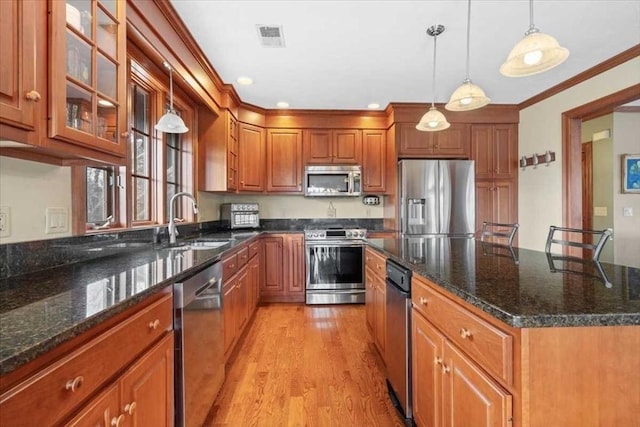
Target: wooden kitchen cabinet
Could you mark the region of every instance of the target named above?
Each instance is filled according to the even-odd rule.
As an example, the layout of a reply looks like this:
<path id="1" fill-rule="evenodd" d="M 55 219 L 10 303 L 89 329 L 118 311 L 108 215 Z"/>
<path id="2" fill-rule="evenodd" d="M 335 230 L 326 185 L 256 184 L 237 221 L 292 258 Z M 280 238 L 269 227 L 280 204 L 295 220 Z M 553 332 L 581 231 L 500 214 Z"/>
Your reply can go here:
<path id="1" fill-rule="evenodd" d="M 448 129 L 437 132 L 428 132 L 418 131 L 413 123 L 398 123 L 398 158 L 469 158 L 470 154 L 470 138 L 471 128 L 469 124 L 460 124 L 454 123 Z"/>
<path id="2" fill-rule="evenodd" d="M 125 2 L 93 0 L 85 1 L 49 1 L 50 14 L 49 95 L 49 137 L 123 157 L 127 150 L 127 79 Z"/>
<path id="3" fill-rule="evenodd" d="M 3 33 L 3 39 L 0 45 L 0 110 L 0 133 L 3 139 L 9 139 L 35 146 L 38 142 L 36 130 L 39 108 L 46 104 L 45 94 L 42 87 L 37 86 L 37 67 L 44 67 L 43 57 L 38 55 L 40 46 L 38 32 L 43 30 L 41 19 L 43 15 L 42 10 L 45 6 L 42 2 L 34 0 L 8 0 L 0 2 L 0 22 Z"/>
<path id="4" fill-rule="evenodd" d="M 302 146 L 302 131 L 297 129 L 268 129 L 267 132 L 266 151 L 267 151 L 266 157 L 267 161 L 266 168 L 267 175 L 266 184 L 266 188 L 268 192 L 286 193 L 297 193 L 302 194 L 303 169 Z"/>
<path id="5" fill-rule="evenodd" d="M 305 164 L 361 164 L 362 150 L 362 134 L 360 130 L 356 129 L 330 130 L 332 129 L 312 129 L 303 131 L 303 151 Z"/>
<path id="6" fill-rule="evenodd" d="M 497 124 L 493 125 L 472 125 L 471 132 L 471 157 L 475 162 L 475 171 L 477 180 L 486 179 L 499 179 L 503 180 L 516 178 L 518 164 L 517 154 L 517 125 L 509 124 Z"/>
<path id="7" fill-rule="evenodd" d="M 236 118 L 227 110 L 222 111 L 219 117 L 206 108 L 202 107 L 198 111 L 198 138 L 200 146 L 199 159 L 199 189 L 203 191 L 222 192 L 236 192 L 238 188 L 239 149 L 238 144 L 238 123 Z"/>
<path id="8" fill-rule="evenodd" d="M 242 123 L 239 124 L 238 151 L 238 174 L 239 180 L 238 187 L 238 191 L 245 192 L 262 192 L 265 188 L 265 141 L 264 130 L 260 127 Z"/>
<path id="9" fill-rule="evenodd" d="M 80 427 L 84 426 L 103 427 L 111 427 L 113 422 L 117 423 L 120 416 L 124 419 L 124 415 L 119 412 L 120 403 L 119 384 L 115 384 L 85 406 L 81 412 L 65 425 L 67 427 Z"/>
<path id="10" fill-rule="evenodd" d="M 515 181 L 510 180 L 508 181 L 476 181 L 476 233 L 481 233 L 483 221 L 502 223 L 513 223 L 517 222 L 517 185 Z"/>
<path id="11" fill-rule="evenodd" d="M 362 191 L 365 193 L 374 193 L 383 194 L 386 190 L 386 140 L 386 132 L 383 130 L 363 130 L 363 142 L 362 181 Z"/>
<path id="12" fill-rule="evenodd" d="M 382 357 L 383 361 L 385 360 L 386 336 L 386 258 L 375 251 L 367 247 L 365 251 L 365 309 L 367 322 L 370 329 L 377 349 Z"/>
<path id="13" fill-rule="evenodd" d="M 96 326 L 99 332 L 88 331 L 76 339 L 82 344 L 43 356 L 47 362 L 34 372 L 14 383 L 0 395 L 0 425 L 23 426 L 39 426 L 58 425 L 66 421 L 72 425 L 84 425 L 89 422 L 109 418 L 109 426 L 113 419 L 123 415 L 125 405 L 136 400 L 135 411 L 141 414 L 154 413 L 152 420 L 163 420 L 153 425 L 170 426 L 173 422 L 173 299 L 169 289 L 164 294 L 141 303 L 120 315 L 107 328 Z M 119 390 L 119 403 L 114 407 L 113 386 Z M 150 381 L 154 384 L 148 387 L 146 381 Z M 140 380 L 130 381 L 133 377 Z"/>
<path id="14" fill-rule="evenodd" d="M 461 425 L 495 427 L 506 427 L 511 425 L 513 413 L 511 393 L 500 385 L 488 372 L 493 373 L 507 383 L 512 382 L 513 345 L 511 336 L 476 316 L 432 289 L 425 280 L 414 277 L 412 284 L 412 377 L 414 418 L 418 426 L 450 426 Z"/>
<path id="15" fill-rule="evenodd" d="M 300 232 L 290 234 L 274 234 L 262 239 L 262 254 L 263 278 L 260 289 L 260 300 L 267 302 L 305 302 L 305 282 L 306 278 L 304 237 Z"/>

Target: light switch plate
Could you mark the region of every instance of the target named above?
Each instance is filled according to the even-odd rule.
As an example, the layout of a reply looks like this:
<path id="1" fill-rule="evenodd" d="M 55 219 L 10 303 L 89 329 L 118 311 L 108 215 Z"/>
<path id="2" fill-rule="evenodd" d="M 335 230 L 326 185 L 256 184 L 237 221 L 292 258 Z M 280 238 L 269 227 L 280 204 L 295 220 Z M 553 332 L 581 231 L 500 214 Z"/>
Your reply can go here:
<path id="1" fill-rule="evenodd" d="M 626 217 L 632 217 L 633 215 L 633 208 L 631 207 L 624 207 L 623 210 L 623 216 Z"/>
<path id="2" fill-rule="evenodd" d="M 68 210 L 65 208 L 50 207 L 52 208 L 46 208 L 45 233 L 48 234 L 61 233 L 65 233 L 69 231 Z"/>
<path id="3" fill-rule="evenodd" d="M 10 208 L 6 206 L 2 206 L 0 209 L 0 237 L 9 237 L 11 234 L 11 221 Z"/>
<path id="4" fill-rule="evenodd" d="M 595 206 L 594 209 L 593 215 L 596 216 L 602 217 L 606 217 L 608 214 L 607 206 Z"/>

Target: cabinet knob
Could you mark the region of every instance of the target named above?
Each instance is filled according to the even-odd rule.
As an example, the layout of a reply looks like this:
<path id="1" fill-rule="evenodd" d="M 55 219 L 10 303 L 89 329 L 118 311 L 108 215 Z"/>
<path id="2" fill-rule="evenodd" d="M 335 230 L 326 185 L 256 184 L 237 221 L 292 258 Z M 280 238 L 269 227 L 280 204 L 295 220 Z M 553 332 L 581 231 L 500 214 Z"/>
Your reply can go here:
<path id="1" fill-rule="evenodd" d="M 427 305 L 428 301 L 427 298 L 423 297 L 420 297 L 419 300 L 420 304 L 425 305 Z"/>
<path id="2" fill-rule="evenodd" d="M 41 99 L 41 96 L 39 92 L 35 90 L 32 90 L 28 92 L 27 93 L 25 96 L 27 100 L 37 102 Z"/>
<path id="3" fill-rule="evenodd" d="M 464 339 L 471 338 L 472 336 L 472 332 L 465 328 L 461 328 L 460 333 L 461 338 Z"/>
<path id="4" fill-rule="evenodd" d="M 83 376 L 78 376 L 72 380 L 68 380 L 65 386 L 65 390 L 69 390 L 72 392 L 76 392 L 82 385 L 84 381 L 84 380 Z"/>
<path id="5" fill-rule="evenodd" d="M 123 139 L 128 137 L 129 136 L 129 132 L 128 131 L 124 131 L 126 132 L 122 132 L 120 135 L 122 139 L 123 137 Z"/>
<path id="6" fill-rule="evenodd" d="M 159 327 L 160 323 L 161 322 L 157 319 L 148 324 L 148 328 L 151 330 L 155 330 Z"/>
<path id="7" fill-rule="evenodd" d="M 124 420 L 124 414 L 120 414 L 118 417 L 114 417 L 111 421 L 111 426 L 114 427 L 121 427 Z"/>
<path id="8" fill-rule="evenodd" d="M 451 371 L 450 370 L 450 369 L 446 364 L 442 363 L 441 366 L 442 373 L 445 374 Z"/>
<path id="9" fill-rule="evenodd" d="M 123 411 L 129 415 L 133 415 L 135 411 L 137 405 L 135 401 L 125 405 L 124 409 L 125 410 Z"/>
<path id="10" fill-rule="evenodd" d="M 441 365 L 442 363 L 442 358 L 438 357 L 437 356 L 434 360 L 434 365 Z"/>

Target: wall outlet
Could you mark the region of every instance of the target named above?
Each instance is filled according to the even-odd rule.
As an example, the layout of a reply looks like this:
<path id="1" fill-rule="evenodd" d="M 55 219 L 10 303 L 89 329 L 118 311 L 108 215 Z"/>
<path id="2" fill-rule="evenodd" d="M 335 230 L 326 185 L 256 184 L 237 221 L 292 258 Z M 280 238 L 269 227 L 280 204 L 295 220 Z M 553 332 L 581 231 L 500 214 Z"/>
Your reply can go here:
<path id="1" fill-rule="evenodd" d="M 633 215 L 633 208 L 631 207 L 624 207 L 623 210 L 623 216 L 628 217 L 632 217 Z"/>
<path id="2" fill-rule="evenodd" d="M 332 203 L 331 201 L 329 204 L 329 206 L 327 209 L 327 217 L 331 218 L 335 218 L 336 216 L 336 209 Z"/>
<path id="3" fill-rule="evenodd" d="M 9 237 L 11 234 L 11 221 L 10 208 L 3 205 L 0 209 L 0 237 Z"/>
<path id="4" fill-rule="evenodd" d="M 602 217 L 606 217 L 608 214 L 607 206 L 598 206 L 594 207 L 593 215 L 596 216 Z"/>

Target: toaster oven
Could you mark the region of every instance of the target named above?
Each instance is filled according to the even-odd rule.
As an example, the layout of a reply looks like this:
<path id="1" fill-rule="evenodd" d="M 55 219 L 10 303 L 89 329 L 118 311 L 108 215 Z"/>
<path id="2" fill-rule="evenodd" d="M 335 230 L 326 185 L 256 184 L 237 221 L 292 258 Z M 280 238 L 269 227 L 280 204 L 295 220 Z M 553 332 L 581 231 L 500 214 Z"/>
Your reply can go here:
<path id="1" fill-rule="evenodd" d="M 257 228 L 260 226 L 259 213 L 259 207 L 258 203 L 225 203 L 220 206 L 220 217 L 223 222 L 226 222 L 230 229 L 247 228 Z"/>

